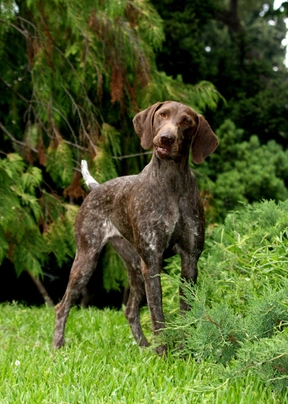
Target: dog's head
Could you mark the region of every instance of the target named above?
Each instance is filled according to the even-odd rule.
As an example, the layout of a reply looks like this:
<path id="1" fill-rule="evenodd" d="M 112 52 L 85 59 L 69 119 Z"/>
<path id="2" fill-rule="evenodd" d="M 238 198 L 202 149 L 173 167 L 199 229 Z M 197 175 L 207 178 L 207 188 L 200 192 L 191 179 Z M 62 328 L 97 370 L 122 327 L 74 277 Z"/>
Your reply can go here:
<path id="1" fill-rule="evenodd" d="M 140 112 L 134 117 L 133 122 L 135 130 L 141 140 L 141 144 L 144 149 L 150 149 L 154 144 L 156 156 L 160 159 L 168 159 L 177 160 L 188 153 L 189 148 L 192 144 L 192 159 L 195 164 L 200 164 L 210 154 L 215 150 L 218 144 L 218 140 L 216 136 L 205 119 L 191 108 L 183 104 L 172 101 L 166 101 L 155 104 Z"/>

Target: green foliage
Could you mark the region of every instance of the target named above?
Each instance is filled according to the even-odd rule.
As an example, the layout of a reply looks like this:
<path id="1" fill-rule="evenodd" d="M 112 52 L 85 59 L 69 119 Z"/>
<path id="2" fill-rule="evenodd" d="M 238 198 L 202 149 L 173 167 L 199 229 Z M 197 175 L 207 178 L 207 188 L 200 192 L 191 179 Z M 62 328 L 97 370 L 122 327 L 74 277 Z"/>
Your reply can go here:
<path id="1" fill-rule="evenodd" d="M 276 335 L 271 338 L 264 338 L 256 344 L 251 342 L 246 342 L 237 353 L 238 359 L 240 363 L 252 372 L 261 376 L 262 379 L 271 383 L 280 391 L 287 391 L 288 383 L 288 359 L 287 350 L 288 338 L 287 333 L 281 336 Z"/>
<path id="2" fill-rule="evenodd" d="M 158 100 L 165 100 L 170 99 L 190 105 L 199 112 L 203 112 L 207 107 L 215 111 L 220 99 L 223 99 L 212 83 L 206 81 L 202 81 L 196 85 L 184 84 L 181 76 L 178 76 L 175 80 L 171 77 L 167 77 L 164 72 L 159 73 L 155 74 L 155 80 L 150 82 L 139 94 L 138 102 L 141 107 L 145 108 L 151 104 L 151 99 L 154 103 Z"/>
<path id="3" fill-rule="evenodd" d="M 22 138 L 23 129 L 15 113 L 18 109 L 22 116 L 28 106 L 26 120 L 26 145 L 32 147 L 39 147 L 36 139 L 42 137 L 46 148 L 49 141 L 50 162 L 47 158 L 47 164 L 54 181 L 61 179 L 65 183 L 71 181 L 71 160 L 75 154 L 80 162 L 79 150 L 83 147 L 95 154 L 94 144 L 99 145 L 99 126 L 108 122 L 119 127 L 119 118 L 125 121 L 141 107 L 166 98 L 186 99 L 193 104 L 193 89 L 183 85 L 179 89 L 179 81 L 172 79 L 157 71 L 154 59 L 154 51 L 159 48 L 164 38 L 161 19 L 152 6 L 144 0 L 115 2 L 89 1 L 82 4 L 65 1 L 60 2 L 56 1 L 32 2 L 23 2 L 14 14 L 13 23 L 9 13 L 4 15 L 5 28 L 0 39 L 5 45 L 2 56 L 10 63 L 9 68 L 1 70 L 2 84 L 6 96 L 2 102 L 9 113 L 0 117 L 7 129 L 13 133 L 19 128 L 16 138 Z M 214 87 L 207 83 L 196 88 L 196 102 L 203 107 L 208 103 L 215 105 L 219 96 Z M 6 44 L 6 36 L 12 34 L 17 44 L 16 60 L 12 59 Z M 57 155 L 67 157 L 66 161 L 70 162 L 67 173 L 62 173 L 61 166 L 52 168 L 57 161 Z M 8 109 L 9 102 L 8 98 L 9 90 L 13 91 L 14 108 Z M 159 89 L 157 94 L 148 88 Z M 61 140 L 70 141 L 69 146 Z M 68 157 L 68 147 L 72 154 Z"/>
<path id="4" fill-rule="evenodd" d="M 221 247 L 224 247 L 222 252 L 225 256 L 225 263 L 230 262 L 229 266 L 234 266 L 233 263 L 236 263 L 236 268 L 240 269 L 247 279 L 257 282 L 263 279 L 263 275 L 268 281 L 271 274 L 271 281 L 276 279 L 280 281 L 287 277 L 287 245 L 288 201 L 277 204 L 273 201 L 264 201 L 264 202 L 246 206 L 245 208 L 228 215 L 225 221 L 225 225 L 217 227 L 213 232 L 213 241 L 219 244 L 216 250 L 221 254 Z"/>
<path id="5" fill-rule="evenodd" d="M 288 127 L 286 118 L 287 112 L 287 96 L 288 90 L 287 67 L 283 64 L 286 52 L 285 38 L 287 29 L 285 22 L 287 11 L 285 5 L 277 10 L 273 9 L 273 1 L 237 1 L 211 0 L 202 3 L 200 0 L 188 1 L 167 0 L 160 2 L 156 0 L 152 2 L 163 19 L 164 29 L 166 40 L 162 48 L 157 54 L 157 64 L 159 68 L 174 78 L 181 74 L 185 83 L 194 84 L 204 80 L 208 80 L 213 83 L 226 100 L 226 104 L 220 104 L 216 114 L 209 114 L 209 121 L 212 128 L 219 127 L 228 116 L 239 127 L 245 129 L 245 141 L 253 134 L 258 134 L 261 143 L 265 143 L 272 138 L 285 146 L 288 132 Z"/>
<path id="6" fill-rule="evenodd" d="M 59 186 L 64 188 L 71 184 L 72 180 L 73 172 L 73 166 L 72 153 L 70 147 L 61 140 L 56 146 L 52 145 L 47 149 L 47 160 L 46 167 L 47 171 L 51 176 L 53 181 Z"/>
<path id="7" fill-rule="evenodd" d="M 77 206 L 65 204 L 64 207 L 66 211 L 65 214 L 63 213 L 59 216 L 58 212 L 58 218 L 52 222 L 43 236 L 46 244 L 46 249 L 47 253 L 54 255 L 57 263 L 60 268 L 63 264 L 69 258 L 74 258 L 74 256 L 76 251 L 74 237 L 74 224 L 78 208 Z"/>
<path id="8" fill-rule="evenodd" d="M 123 262 L 113 249 L 107 244 L 105 256 L 102 263 L 104 268 L 105 268 L 103 276 L 103 284 L 104 288 L 108 291 L 113 290 L 120 290 L 120 288 L 124 286 L 128 286 L 127 272 Z"/>
<path id="9" fill-rule="evenodd" d="M 277 204 L 272 200 L 252 205 L 248 205 L 237 211 L 228 215 L 223 225 L 210 229 L 204 253 L 200 261 L 200 282 L 197 288 L 186 283 L 182 284 L 185 294 L 185 299 L 193 308 L 183 316 L 169 315 L 170 323 L 164 333 L 166 341 L 171 344 L 181 344 L 182 349 L 174 351 L 176 355 L 184 356 L 192 354 L 197 361 L 209 360 L 228 366 L 229 377 L 251 370 L 281 390 L 288 387 L 287 332 L 288 322 L 287 298 L 288 288 L 287 278 L 288 258 L 288 201 Z M 174 265 L 179 270 L 178 259 Z M 168 265 L 173 268 L 173 261 Z"/>
<path id="10" fill-rule="evenodd" d="M 9 154 L 6 159 L 0 159 L 0 179 L 1 189 L 6 191 L 1 193 L 0 200 L 0 216 L 1 220 L 0 225 L 0 257 L 2 262 L 5 257 L 11 260 L 14 264 L 16 273 L 19 275 L 23 270 L 27 270 L 33 274 L 41 274 L 41 264 L 44 258 L 43 252 L 44 248 L 44 244 L 37 223 L 41 214 L 38 201 L 35 195 L 35 188 L 39 186 L 42 179 L 40 170 L 31 167 L 26 170 L 25 165 L 21 157 L 16 154 Z M 35 250 L 35 244 L 40 248 Z"/>
<path id="11" fill-rule="evenodd" d="M 288 315 L 287 317 L 287 283 L 279 290 L 274 290 L 270 288 L 267 289 L 265 295 L 258 297 L 255 295 L 251 297 L 247 303 L 247 313 L 245 319 L 246 338 L 253 341 L 257 341 L 263 338 L 271 338 L 273 335 L 286 329 L 285 333 L 287 338 Z"/>
<path id="12" fill-rule="evenodd" d="M 209 157 L 209 162 L 205 162 L 198 170 L 204 176 L 199 176 L 199 180 L 200 188 L 205 189 L 210 188 L 210 192 L 213 196 L 213 203 L 215 210 L 213 220 L 217 214 L 219 218 L 224 218 L 227 211 L 238 208 L 241 203 L 258 201 L 262 199 L 267 199 L 284 200 L 288 198 L 288 153 L 278 144 L 274 140 L 270 140 L 267 144 L 261 145 L 259 139 L 256 135 L 251 136 L 249 141 L 243 141 L 244 130 L 236 128 L 235 124 L 229 120 L 226 120 L 217 131 L 220 141 L 220 143 L 215 153 Z M 210 180 L 207 185 L 206 176 Z"/>
<path id="13" fill-rule="evenodd" d="M 1 192 L 0 201 L 0 264 L 5 257 L 13 263 L 17 275 L 20 275 L 23 271 L 27 271 L 34 276 L 42 275 L 42 266 L 48 259 L 50 254 L 55 254 L 59 265 L 75 252 L 73 228 L 77 207 L 69 205 L 62 206 L 59 201 L 43 192 L 40 200 L 36 195 L 41 189 L 42 177 L 41 172 L 37 167 L 27 166 L 18 154 L 8 154 L 6 158 L 0 160 L 0 186 L 6 192 Z"/>
<path id="14" fill-rule="evenodd" d="M 16 151 L 24 159 L 18 162 L 21 181 L 15 185 L 17 174 L 13 175 L 13 183 L 3 179 L 3 192 L 6 196 L 8 207 L 8 198 L 14 198 L 11 204 L 17 210 L 26 208 L 26 215 L 22 215 L 22 220 L 27 222 L 16 240 L 16 234 L 8 243 L 3 229 L 1 253 L 2 260 L 13 249 L 19 273 L 27 266 L 33 266 L 35 273 L 41 273 L 41 265 L 49 255 L 55 256 L 60 269 L 66 259 L 71 257 L 75 249 L 71 220 L 67 218 L 67 202 L 80 204 L 85 196 L 80 180 L 79 168 L 81 159 L 87 159 L 92 173 L 100 183 L 117 176 L 139 172 L 145 164 L 144 159 L 120 160 L 121 155 L 139 154 L 140 148 L 139 140 L 134 132 L 131 120 L 135 113 L 153 103 L 167 99 L 183 101 L 201 110 L 208 106 L 215 108 L 220 96 L 213 85 L 205 81 L 193 86 L 185 86 L 180 77 L 176 80 L 157 70 L 154 53 L 162 46 L 164 35 L 162 20 L 150 2 L 145 0 L 130 1 L 126 0 L 90 0 L 83 2 L 63 0 L 24 1 L 5 0 L 1 7 L 0 40 L 0 55 L 3 62 L 0 66 L 0 137 L 2 151 L 6 154 Z M 118 287 L 125 279 L 120 263 L 107 256 L 105 262 L 110 262 L 103 282 L 107 288 Z M 4 227 L 19 217 L 13 211 L 7 214 Z M 32 234 L 26 241 L 24 235 L 28 222 Z M 43 189 L 37 189 L 38 200 L 33 189 L 38 188 L 43 176 Z M 108 283 L 110 275 L 122 272 Z M 34 243 L 35 255 L 28 256 Z M 9 186 L 14 186 L 14 194 L 10 191 Z M 29 258 L 25 267 L 25 253 Z M 118 269 L 112 270 L 113 261 Z M 29 165 L 24 170 L 24 161 Z"/>
<path id="15" fill-rule="evenodd" d="M 119 156 L 121 152 L 121 144 L 120 146 L 121 139 L 120 134 L 115 128 L 110 125 L 103 123 L 101 130 L 101 136 L 99 142 L 99 146 L 90 171 L 92 176 L 100 183 L 102 183 L 112 178 L 117 177 L 117 167 L 115 158 Z"/>
<path id="16" fill-rule="evenodd" d="M 287 236 L 288 210 L 287 201 L 277 204 L 271 200 L 252 205 L 248 205 L 238 211 L 228 215 L 224 224 L 216 227 L 209 231 L 206 240 L 207 246 L 203 256 L 203 268 L 211 268 L 204 274 L 209 280 L 209 293 L 220 302 L 231 295 L 231 305 L 238 309 L 246 306 L 247 302 L 253 293 L 257 295 L 265 293 L 263 289 L 269 285 L 277 290 L 287 277 Z"/>
<path id="17" fill-rule="evenodd" d="M 269 383 L 262 383 L 248 359 L 246 372 L 238 372 L 233 377 L 229 376 L 229 370 L 221 365 L 216 365 L 208 361 L 197 363 L 191 356 L 184 360 L 168 353 L 166 358 L 160 358 L 150 349 L 141 349 L 135 344 L 129 327 L 122 311 L 87 309 L 72 309 L 67 325 L 66 346 L 60 350 L 51 350 L 50 346 L 53 329 L 54 311 L 47 307 L 33 308 L 17 305 L 0 305 L 0 348 L 1 352 L 0 361 L 0 402 L 4 404 L 13 403 L 77 403 L 81 404 L 92 403 L 102 404 L 123 403 L 156 403 L 171 404 L 176 402 L 202 404 L 213 403 L 270 404 L 287 403 L 288 395 L 287 390 L 276 389 Z M 259 366 L 264 358 L 263 353 L 254 351 L 257 346 L 251 344 L 251 354 L 255 360 L 255 369 L 264 370 L 266 365 Z M 283 346 L 276 345 L 276 341 L 270 348 L 274 359 L 276 351 L 283 352 Z M 275 369 L 281 363 L 280 359 L 274 361 Z M 95 376 L 103 382 L 95 384 Z M 271 376 L 266 374 L 265 379 Z"/>

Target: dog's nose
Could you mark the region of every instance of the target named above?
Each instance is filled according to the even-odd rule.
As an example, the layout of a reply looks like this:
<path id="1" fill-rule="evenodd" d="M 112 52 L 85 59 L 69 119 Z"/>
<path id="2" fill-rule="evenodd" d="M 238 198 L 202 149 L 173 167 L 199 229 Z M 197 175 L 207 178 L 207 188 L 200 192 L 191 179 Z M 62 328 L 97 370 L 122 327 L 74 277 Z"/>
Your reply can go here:
<path id="1" fill-rule="evenodd" d="M 175 142 L 176 136 L 170 133 L 165 132 L 161 134 L 160 138 L 161 144 L 168 146 L 172 145 Z"/>

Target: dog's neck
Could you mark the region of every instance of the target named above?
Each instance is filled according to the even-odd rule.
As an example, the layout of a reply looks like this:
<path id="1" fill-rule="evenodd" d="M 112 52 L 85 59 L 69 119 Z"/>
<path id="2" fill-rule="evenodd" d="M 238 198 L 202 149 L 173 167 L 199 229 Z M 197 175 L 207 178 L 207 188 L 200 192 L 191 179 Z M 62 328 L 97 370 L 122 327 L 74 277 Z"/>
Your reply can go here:
<path id="1" fill-rule="evenodd" d="M 192 178 L 191 170 L 189 164 L 189 155 L 185 156 L 186 157 L 181 156 L 178 160 L 168 159 L 159 159 L 154 151 L 152 158 L 150 162 L 144 169 L 142 173 L 148 176 L 153 182 L 156 181 L 161 188 L 163 184 L 166 188 L 172 187 L 174 191 L 180 191 L 186 188 L 189 184 Z"/>
<path id="2" fill-rule="evenodd" d="M 185 172 L 189 170 L 189 153 L 185 153 L 176 157 L 168 157 L 167 159 L 163 159 L 159 158 L 154 149 L 151 161 L 149 165 L 151 164 L 151 168 L 154 170 L 160 170 L 160 169 L 168 172 L 171 171 L 170 175 L 174 175 L 174 171 L 185 174 Z"/>

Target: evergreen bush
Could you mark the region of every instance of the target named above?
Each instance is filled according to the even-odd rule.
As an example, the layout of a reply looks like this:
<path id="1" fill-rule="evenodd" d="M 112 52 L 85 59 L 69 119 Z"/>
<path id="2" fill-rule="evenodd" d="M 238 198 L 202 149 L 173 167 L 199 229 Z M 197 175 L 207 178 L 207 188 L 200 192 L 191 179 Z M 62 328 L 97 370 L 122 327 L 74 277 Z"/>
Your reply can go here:
<path id="1" fill-rule="evenodd" d="M 287 278 L 288 258 L 288 201 L 277 204 L 273 201 L 265 201 L 252 205 L 245 205 L 239 210 L 228 215 L 224 224 L 209 229 L 206 242 L 206 249 L 200 260 L 199 283 L 197 287 L 186 283 L 181 284 L 185 292 L 185 299 L 193 308 L 184 315 L 176 315 L 170 301 L 170 311 L 167 328 L 163 334 L 164 341 L 174 349 L 174 353 L 181 356 L 192 355 L 198 361 L 208 360 L 227 366 L 232 374 L 252 369 L 265 379 L 281 389 L 288 385 L 288 346 L 287 342 L 288 320 L 288 282 Z M 175 258 L 169 261 L 168 269 L 174 267 L 174 275 L 170 285 L 174 287 L 177 282 L 176 278 L 179 274 L 179 259 Z M 165 294 L 168 287 L 164 287 Z"/>

